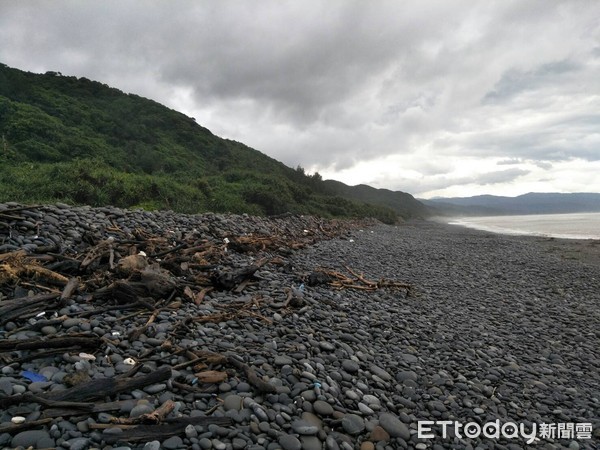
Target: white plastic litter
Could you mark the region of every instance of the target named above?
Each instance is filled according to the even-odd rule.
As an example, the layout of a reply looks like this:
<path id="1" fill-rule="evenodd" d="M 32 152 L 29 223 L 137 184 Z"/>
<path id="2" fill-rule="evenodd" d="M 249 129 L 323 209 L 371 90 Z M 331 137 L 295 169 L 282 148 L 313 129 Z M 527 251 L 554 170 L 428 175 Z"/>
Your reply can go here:
<path id="1" fill-rule="evenodd" d="M 95 359 L 97 358 L 93 355 L 85 353 L 79 353 L 79 357 L 84 360 L 91 361 L 97 360 Z"/>
<path id="2" fill-rule="evenodd" d="M 13 418 L 12 416 L 11 422 L 14 424 L 21 424 L 25 422 L 26 420 L 26 418 L 22 416 L 14 416 Z"/>
<path id="3" fill-rule="evenodd" d="M 123 363 L 127 365 L 135 365 L 136 363 L 134 359 L 130 358 L 127 358 L 123 360 Z"/>

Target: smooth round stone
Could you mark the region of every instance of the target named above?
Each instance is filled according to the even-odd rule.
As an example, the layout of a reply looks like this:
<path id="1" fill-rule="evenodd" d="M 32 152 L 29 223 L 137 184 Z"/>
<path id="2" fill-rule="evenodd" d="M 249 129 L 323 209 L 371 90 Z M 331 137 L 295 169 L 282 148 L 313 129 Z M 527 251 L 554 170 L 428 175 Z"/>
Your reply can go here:
<path id="1" fill-rule="evenodd" d="M 40 329 L 41 333 L 45 335 L 52 335 L 57 333 L 57 329 L 53 326 L 45 326 Z"/>
<path id="2" fill-rule="evenodd" d="M 211 440 L 206 437 L 202 437 L 204 438 L 199 439 L 198 444 L 201 448 L 207 450 L 212 448 L 212 444 Z"/>
<path id="3" fill-rule="evenodd" d="M 149 442 L 148 442 L 144 445 L 143 450 L 160 450 L 160 442 L 156 440 L 153 441 Z"/>
<path id="4" fill-rule="evenodd" d="M 2 392 L 9 396 L 13 394 L 13 383 L 10 379 L 4 378 L 0 378 L 0 392 Z"/>
<path id="5" fill-rule="evenodd" d="M 360 450 L 373 450 L 375 449 L 375 445 L 371 442 L 369 441 L 365 441 L 361 443 Z"/>
<path id="6" fill-rule="evenodd" d="M 77 438 L 69 440 L 70 446 L 69 445 L 70 450 L 84 450 L 88 448 L 90 441 L 88 438 L 84 438 L 80 437 L 82 438 Z"/>
<path id="7" fill-rule="evenodd" d="M 159 383 L 152 385 L 148 386 L 143 389 L 146 393 L 151 394 L 155 394 L 160 392 L 166 389 L 167 385 L 164 383 Z"/>
<path id="8" fill-rule="evenodd" d="M 329 351 L 334 351 L 335 349 L 335 345 L 329 342 L 325 341 L 321 341 L 320 343 L 319 341 L 319 346 L 322 350 Z"/>
<path id="9" fill-rule="evenodd" d="M 370 369 L 370 372 L 385 381 L 389 381 L 392 380 L 392 377 L 387 371 L 380 367 L 376 365 L 372 364 L 369 369 Z"/>
<path id="10" fill-rule="evenodd" d="M 212 445 L 215 450 L 226 450 L 227 446 L 226 444 L 216 439 L 213 439 L 212 441 Z"/>
<path id="11" fill-rule="evenodd" d="M 80 322 L 81 324 L 81 319 L 71 318 L 67 319 L 65 319 L 62 324 L 63 327 L 65 328 L 69 328 L 79 326 Z"/>
<path id="12" fill-rule="evenodd" d="M 316 393 L 313 391 L 315 390 L 308 390 L 304 391 L 300 394 L 303 399 L 309 402 L 312 402 L 316 400 Z"/>
<path id="13" fill-rule="evenodd" d="M 480 415 L 480 414 L 484 414 L 485 411 L 481 408 L 477 407 L 473 409 L 473 412 Z"/>
<path id="14" fill-rule="evenodd" d="M 52 382 L 51 382 L 45 381 L 47 382 L 33 382 L 28 386 L 28 390 L 34 393 L 40 393 L 42 392 L 52 384 Z"/>
<path id="15" fill-rule="evenodd" d="M 141 416 L 142 415 L 151 413 L 155 410 L 154 409 L 150 404 L 143 404 L 143 403 L 137 405 L 131 409 L 130 414 L 130 418 L 136 418 Z"/>
<path id="16" fill-rule="evenodd" d="M 247 443 L 244 439 L 238 438 L 234 438 L 232 441 L 232 446 L 234 450 L 242 450 L 246 448 L 248 444 Z"/>
<path id="17" fill-rule="evenodd" d="M 328 416 L 332 414 L 334 410 L 332 406 L 327 402 L 322 400 L 318 400 L 313 403 L 313 408 L 316 413 L 321 415 Z"/>
<path id="18" fill-rule="evenodd" d="M 244 382 L 237 383 L 236 390 L 241 393 L 247 392 L 251 392 L 252 388 L 251 387 L 248 383 Z"/>
<path id="19" fill-rule="evenodd" d="M 400 437 L 406 441 L 410 439 L 410 432 L 408 427 L 395 416 L 389 413 L 382 413 L 379 417 L 379 425 L 388 433 L 393 437 Z"/>
<path id="20" fill-rule="evenodd" d="M 310 412 L 304 411 L 301 416 L 301 419 L 317 427 L 318 430 L 322 430 L 323 426 L 322 420 L 317 416 Z"/>
<path id="21" fill-rule="evenodd" d="M 284 355 L 276 355 L 274 359 L 274 365 L 279 366 L 289 365 L 293 364 L 293 360 L 289 357 Z"/>
<path id="22" fill-rule="evenodd" d="M 301 438 L 302 450 L 321 450 L 322 448 L 322 443 L 317 436 L 301 436 Z"/>
<path id="23" fill-rule="evenodd" d="M 232 390 L 232 387 L 230 383 L 222 382 L 224 383 L 219 384 L 219 391 L 224 393 Z"/>
<path id="24" fill-rule="evenodd" d="M 163 441 L 162 445 L 165 449 L 169 450 L 173 450 L 177 449 L 182 446 L 183 446 L 183 440 L 178 436 L 173 436 Z"/>
<path id="25" fill-rule="evenodd" d="M 374 414 L 374 411 L 368 406 L 361 402 L 361 403 L 358 404 L 358 409 L 359 409 L 361 413 L 368 415 Z"/>
<path id="26" fill-rule="evenodd" d="M 224 399 L 223 406 L 224 410 L 227 411 L 231 410 L 240 411 L 243 407 L 243 399 L 241 396 L 233 394 L 234 395 L 229 395 Z"/>
<path id="27" fill-rule="evenodd" d="M 193 425 L 190 424 L 186 426 L 185 430 L 185 434 L 188 439 L 197 437 L 198 435 L 198 433 L 196 429 Z"/>
<path id="28" fill-rule="evenodd" d="M 312 424 L 305 420 L 297 420 L 291 423 L 293 431 L 301 435 L 316 435 L 319 431 L 317 426 Z"/>
<path id="29" fill-rule="evenodd" d="M 418 375 L 413 371 L 401 371 L 396 374 L 396 380 L 399 382 L 403 382 L 407 380 L 411 380 L 416 382 L 418 379 Z"/>
<path id="30" fill-rule="evenodd" d="M 26 448 L 31 447 L 37 448 L 54 447 L 54 441 L 48 432 L 43 430 L 26 430 L 15 435 L 11 442 L 12 447 L 17 447 L 21 446 Z M 53 443 L 50 445 L 46 445 L 51 441 Z"/>
<path id="31" fill-rule="evenodd" d="M 388 432 L 384 430 L 381 426 L 378 425 L 373 428 L 370 437 L 371 440 L 376 442 L 383 441 L 387 441 L 391 438 Z"/>
<path id="32" fill-rule="evenodd" d="M 350 373 L 354 373 L 358 372 L 360 367 L 358 363 L 352 360 L 343 360 L 342 363 L 342 367 L 346 372 Z"/>
<path id="33" fill-rule="evenodd" d="M 368 394 L 363 396 L 362 400 L 365 404 L 370 405 L 379 405 L 381 404 L 379 398 L 376 397 Z"/>
<path id="34" fill-rule="evenodd" d="M 302 446 L 301 442 L 295 436 L 288 434 L 279 437 L 279 443 L 283 449 L 284 450 L 301 450 Z"/>
<path id="35" fill-rule="evenodd" d="M 360 398 L 359 394 L 352 390 L 347 390 L 345 393 L 346 397 L 347 397 L 352 400 L 356 400 L 356 401 L 360 400 Z"/>
<path id="36" fill-rule="evenodd" d="M 355 414 L 346 414 L 342 420 L 342 426 L 347 433 L 351 435 L 355 435 L 361 433 L 365 428 L 365 424 L 363 418 Z"/>

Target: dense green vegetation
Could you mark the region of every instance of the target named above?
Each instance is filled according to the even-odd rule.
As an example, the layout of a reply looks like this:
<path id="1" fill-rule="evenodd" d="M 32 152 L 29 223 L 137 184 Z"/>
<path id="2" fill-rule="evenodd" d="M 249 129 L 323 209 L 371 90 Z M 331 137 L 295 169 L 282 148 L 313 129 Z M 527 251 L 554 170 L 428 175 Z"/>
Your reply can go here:
<path id="1" fill-rule="evenodd" d="M 294 170 L 267 156 L 240 143 L 219 138 L 187 116 L 147 99 L 120 91 L 98 82 L 49 72 L 43 75 L 25 72 L 0 65 L 0 201 L 41 202 L 59 201 L 76 204 L 102 205 L 111 204 L 123 207 L 141 207 L 149 209 L 169 209 L 189 213 L 207 211 L 277 215 L 285 212 L 315 214 L 327 217 L 375 217 L 387 223 L 395 222 L 397 216 L 406 217 L 422 214 L 422 205 L 406 193 L 402 208 L 369 198 L 352 195 L 354 188 L 343 185 L 346 189 L 333 189 L 318 174 L 308 175 L 300 167 Z"/>

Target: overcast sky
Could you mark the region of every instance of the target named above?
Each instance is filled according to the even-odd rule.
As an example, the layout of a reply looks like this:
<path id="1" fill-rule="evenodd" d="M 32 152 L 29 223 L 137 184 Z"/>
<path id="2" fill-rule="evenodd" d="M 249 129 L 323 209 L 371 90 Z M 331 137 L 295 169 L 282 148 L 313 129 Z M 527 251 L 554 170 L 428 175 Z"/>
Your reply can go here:
<path id="1" fill-rule="evenodd" d="M 600 1 L 507 0 L 371 1 L 334 0 L 88 1 L 0 0 L 0 63 L 32 72 L 54 71 L 101 81 L 124 91 L 146 96 L 187 114 L 219 136 L 240 141 L 292 167 L 297 166 L 352 185 L 361 183 L 409 192 L 418 197 L 474 195 L 478 194 L 517 195 L 528 192 L 600 192 Z"/>

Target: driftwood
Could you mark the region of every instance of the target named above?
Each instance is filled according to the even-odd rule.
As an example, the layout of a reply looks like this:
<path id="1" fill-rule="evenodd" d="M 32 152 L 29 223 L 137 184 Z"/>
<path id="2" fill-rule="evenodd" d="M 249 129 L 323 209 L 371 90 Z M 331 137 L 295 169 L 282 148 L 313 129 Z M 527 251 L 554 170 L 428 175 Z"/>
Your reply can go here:
<path id="1" fill-rule="evenodd" d="M 64 348 L 69 347 L 92 348 L 98 348 L 102 341 L 98 336 L 89 334 L 77 334 L 57 336 L 51 336 L 43 338 L 34 338 L 23 340 L 0 340 L 0 351 L 13 350 L 33 350 L 45 348 Z"/>
<path id="2" fill-rule="evenodd" d="M 175 404 L 172 400 L 168 400 L 158 408 L 150 413 L 143 414 L 138 417 L 132 418 L 114 418 L 110 421 L 113 423 L 120 424 L 157 424 L 163 422 L 168 414 L 170 414 L 175 408 Z"/>
<path id="3" fill-rule="evenodd" d="M 266 382 L 260 379 L 254 370 L 249 366 L 233 356 L 227 356 L 227 362 L 234 367 L 239 370 L 243 371 L 247 378 L 248 378 L 248 382 L 261 392 L 268 393 L 273 393 L 277 391 L 276 386 L 272 384 Z"/>
<path id="4" fill-rule="evenodd" d="M 26 422 L 19 424 L 13 424 L 4 426 L 0 426 L 0 433 L 7 433 L 11 434 L 26 430 L 43 425 L 49 424 L 53 420 L 50 418 L 46 418 L 37 420 Z"/>
<path id="5" fill-rule="evenodd" d="M 306 283 L 310 286 L 323 284 L 327 284 L 337 289 L 353 289 L 367 291 L 373 291 L 384 288 L 399 289 L 405 290 L 407 294 L 410 294 L 414 286 L 408 283 L 382 279 L 376 281 L 368 280 L 363 275 L 358 273 L 345 265 L 345 269 L 349 272 L 351 276 L 349 276 L 333 270 L 320 269 L 310 274 Z"/>
<path id="6" fill-rule="evenodd" d="M 46 397 L 54 400 L 84 402 L 97 400 L 123 392 L 139 389 L 152 384 L 167 380 L 171 377 L 171 367 L 164 366 L 146 375 L 124 379 L 114 377 L 97 379 L 73 387 L 62 391 L 49 392 Z"/>
<path id="7" fill-rule="evenodd" d="M 0 303 L 0 325 L 3 325 L 10 321 L 27 315 L 34 311 L 37 311 L 41 308 L 46 309 L 50 306 L 54 306 L 54 300 L 58 298 L 60 294 L 56 293 L 50 293 L 48 294 L 39 294 L 32 297 L 22 297 L 11 300 L 7 300 Z"/>
<path id="8" fill-rule="evenodd" d="M 119 310 L 128 312 L 114 314 L 115 320 L 121 323 L 134 318 L 136 324 L 128 326 L 128 336 L 121 336 L 131 342 L 146 334 L 160 314 L 189 303 L 190 315 L 177 321 L 169 331 L 162 346 L 152 346 L 136 356 L 137 363 L 127 372 L 114 377 L 90 380 L 85 370 L 69 373 L 62 382 L 75 385 L 63 391 L 50 391 L 39 394 L 26 393 L 0 398 L 0 409 L 25 403 L 36 403 L 41 410 L 42 420 L 1 427 L 0 432 L 14 433 L 31 428 L 46 426 L 56 417 L 91 417 L 103 411 L 115 415 L 112 424 L 90 424 L 91 429 L 122 428 L 122 434 L 101 436 L 107 443 L 160 440 L 183 433 L 187 425 L 231 425 L 230 418 L 206 417 L 220 407 L 218 384 L 227 377 L 242 377 L 259 393 L 276 393 L 278 389 L 238 356 L 180 347 L 178 341 L 193 334 L 199 323 L 246 319 L 271 324 L 272 307 L 285 313 L 306 303 L 298 291 L 283 285 L 284 298 L 276 299 L 251 293 L 260 268 L 267 264 L 277 264 L 292 275 L 294 268 L 286 258 L 292 251 L 324 238 L 329 238 L 352 227 L 333 222 L 325 226 L 316 219 L 303 230 L 283 221 L 274 223 L 269 235 L 224 236 L 220 229 L 208 237 L 206 232 L 176 233 L 164 230 L 157 236 L 140 229 L 126 231 L 114 223 L 103 230 L 84 234 L 77 248 L 38 247 L 34 255 L 21 250 L 0 255 L 0 327 L 10 321 L 16 322 L 8 335 L 28 330 L 40 331 L 43 327 L 57 326 L 56 335 L 22 340 L 0 340 L 0 359 L 13 366 L 34 359 L 80 351 L 101 352 L 107 347 L 119 355 L 124 344 L 91 334 L 67 333 L 62 325 L 67 318 L 83 318 Z M 171 417 L 175 403 L 167 401 L 154 411 L 134 419 L 124 418 L 121 411 L 131 406 L 132 399 L 117 401 L 118 395 L 167 380 L 175 391 L 190 397 L 211 399 L 213 407 L 204 412 L 205 417 Z M 372 281 L 347 267 L 349 274 L 317 272 L 330 287 L 372 290 L 384 287 L 401 288 L 401 284 L 384 280 Z M 220 301 L 218 296 L 208 296 L 212 290 L 227 290 L 232 293 L 251 292 L 243 301 Z M 12 228 L 11 221 L 28 219 L 14 209 L 0 211 L 0 235 L 4 235 L 3 221 Z M 193 385 L 172 377 L 174 371 L 190 367 L 199 382 Z M 234 253 L 261 253 L 245 267 L 233 266 L 240 259 Z M 215 311 L 208 315 L 194 314 L 191 309 L 205 301 L 210 301 Z M 147 374 L 141 372 L 146 361 L 152 361 L 160 368 Z M 87 305 L 76 313 L 65 307 L 74 302 Z M 170 366 L 177 355 L 184 355 L 187 361 Z M 61 317 L 46 315 L 63 308 Z M 24 290 L 33 290 L 34 296 L 22 297 Z M 13 351 L 23 351 L 21 357 L 12 359 Z"/>
<path id="9" fill-rule="evenodd" d="M 13 395 L 9 397 L 0 398 L 0 407 L 6 408 L 6 407 L 22 403 L 37 403 L 44 406 L 54 408 L 65 408 L 81 410 L 79 413 L 92 411 L 94 405 L 90 403 L 52 400 L 40 395 L 41 396 L 35 395 L 27 391 L 26 393 Z"/>
<path id="10" fill-rule="evenodd" d="M 141 425 L 134 427 L 130 425 L 119 425 L 111 424 L 111 427 L 118 427 L 123 428 L 123 432 L 118 434 L 103 435 L 103 439 L 110 444 L 120 441 L 128 442 L 147 441 L 157 440 L 161 441 L 171 436 L 184 434 L 187 425 L 200 425 L 207 426 L 213 424 L 223 426 L 228 426 L 232 424 L 232 419 L 225 417 L 188 417 L 175 419 L 169 423 L 158 425 Z M 90 428 L 99 428 L 95 425 L 105 425 L 103 424 L 90 425 Z M 106 428 L 105 426 L 100 428 Z"/>
<path id="11" fill-rule="evenodd" d="M 62 292 L 60 297 L 61 301 L 63 301 L 69 299 L 72 295 L 79 287 L 79 280 L 76 278 L 70 278 L 64 288 Z"/>
<path id="12" fill-rule="evenodd" d="M 127 399 L 129 400 L 124 400 L 102 403 L 91 403 L 92 407 L 90 411 L 84 414 L 90 416 L 88 415 L 95 413 L 121 410 L 124 406 L 128 405 L 131 407 L 136 404 L 138 400 L 134 399 Z M 58 407 L 50 407 L 49 409 L 45 409 L 42 414 L 42 418 L 63 417 L 78 415 L 81 413 L 72 410 Z M 154 397 L 149 397 L 148 401 L 154 401 Z"/>
<path id="13" fill-rule="evenodd" d="M 266 264 L 269 260 L 265 258 L 254 264 L 232 271 L 215 271 L 211 278 L 215 287 L 220 289 L 231 290 L 246 280 L 251 279 L 254 275 L 256 271 Z"/>
<path id="14" fill-rule="evenodd" d="M 30 393 L 19 394 L 4 398 L 0 398 L 0 408 L 5 408 L 12 405 L 28 402 L 33 402 L 53 408 L 63 408 L 78 409 L 70 415 L 80 414 L 84 412 L 88 412 L 94 410 L 94 405 L 90 402 L 120 393 L 137 389 L 169 379 L 171 375 L 171 368 L 164 366 L 144 376 L 125 378 L 104 378 L 92 380 L 62 391 L 53 391 L 35 396 Z"/>
<path id="15" fill-rule="evenodd" d="M 190 352 L 190 356 L 197 356 L 193 360 L 187 363 L 189 365 L 200 360 L 212 365 L 220 365 L 227 364 L 242 372 L 247 378 L 249 383 L 261 392 L 270 393 L 276 392 L 276 386 L 273 385 L 262 380 L 256 373 L 253 368 L 243 362 L 234 355 L 224 355 L 217 353 L 205 351 L 196 351 L 194 352 Z M 218 382 L 223 381 L 216 374 L 212 374 Z"/>
<path id="16" fill-rule="evenodd" d="M 34 280 L 42 280 L 50 284 L 55 285 L 63 286 L 67 284 L 68 278 L 62 275 L 40 265 L 39 262 L 32 258 L 28 258 L 25 252 L 21 251 L 5 254 L 1 256 L 2 263 L 0 265 L 0 285 L 19 282 L 23 278 L 28 278 Z"/>

